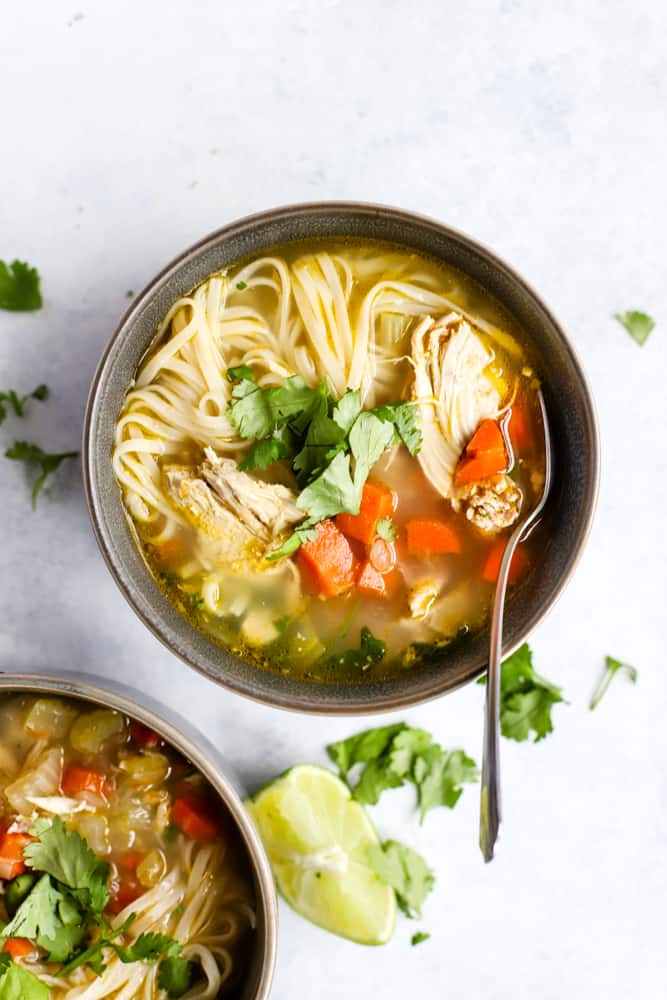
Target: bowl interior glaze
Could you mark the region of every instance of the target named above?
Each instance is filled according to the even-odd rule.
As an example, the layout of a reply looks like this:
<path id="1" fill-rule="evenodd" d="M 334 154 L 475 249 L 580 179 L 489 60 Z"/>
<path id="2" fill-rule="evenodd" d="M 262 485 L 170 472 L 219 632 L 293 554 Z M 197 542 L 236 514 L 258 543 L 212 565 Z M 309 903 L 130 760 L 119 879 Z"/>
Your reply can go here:
<path id="1" fill-rule="evenodd" d="M 316 237 L 361 237 L 393 242 L 430 254 L 464 271 L 492 293 L 527 332 L 543 383 L 554 443 L 555 483 L 547 508 L 551 529 L 545 551 L 529 582 L 509 604 L 505 615 L 504 650 L 507 654 L 523 641 L 556 601 L 575 565 L 589 531 L 596 501 L 599 471 L 597 423 L 590 390 L 571 345 L 552 314 L 531 287 L 503 261 L 474 240 L 431 219 L 392 208 L 356 203 L 320 203 L 284 207 L 240 220 L 210 235 L 174 261 L 136 298 L 119 325 L 101 361 L 91 389 L 84 430 L 84 474 L 91 517 L 101 550 L 122 592 L 142 620 L 170 650 L 211 679 L 243 695 L 284 708 L 321 713 L 358 713 L 393 710 L 438 696 L 479 676 L 487 666 L 488 636 L 484 631 L 444 655 L 439 662 L 407 672 L 399 678 L 356 686 L 300 680 L 262 670 L 223 650 L 200 633 L 171 605 L 155 583 L 131 534 L 110 460 L 115 425 L 126 391 L 159 323 L 173 302 L 217 269 L 276 244 Z"/>

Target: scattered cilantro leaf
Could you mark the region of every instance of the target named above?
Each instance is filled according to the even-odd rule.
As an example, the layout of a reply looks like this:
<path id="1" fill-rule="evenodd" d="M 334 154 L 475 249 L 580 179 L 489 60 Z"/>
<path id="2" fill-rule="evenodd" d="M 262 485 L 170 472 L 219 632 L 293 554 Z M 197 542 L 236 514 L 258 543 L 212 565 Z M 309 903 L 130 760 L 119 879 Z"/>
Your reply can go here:
<path id="1" fill-rule="evenodd" d="M 628 311 L 623 313 L 615 314 L 614 317 L 627 331 L 630 335 L 640 346 L 644 344 L 655 326 L 655 321 L 648 315 L 640 311 Z"/>
<path id="2" fill-rule="evenodd" d="M 354 477 L 354 483 L 358 492 L 359 502 L 351 513 L 358 513 L 363 486 L 371 470 L 377 461 L 393 441 L 393 425 L 380 419 L 371 411 L 363 411 L 354 422 L 349 434 L 350 447 L 355 460 Z"/>
<path id="3" fill-rule="evenodd" d="M 306 483 L 314 476 L 320 473 L 328 463 L 332 461 L 338 451 L 345 446 L 346 432 L 340 425 L 325 412 L 319 412 L 314 417 L 308 428 L 303 447 L 296 456 L 293 467 L 301 482 Z"/>
<path id="4" fill-rule="evenodd" d="M 20 905 L 11 921 L 2 929 L 2 937 L 22 937 L 36 940 L 42 935 L 49 938 L 54 937 L 62 924 L 58 916 L 58 905 L 62 898 L 63 894 L 53 883 L 49 875 L 45 874 L 37 882 L 32 890 Z"/>
<path id="5" fill-rule="evenodd" d="M 45 985 L 33 974 L 26 969 L 13 962 L 9 954 L 0 951 L 0 1000 L 49 1000 L 50 994 L 49 988 Z"/>
<path id="6" fill-rule="evenodd" d="M 428 932 L 419 931 L 412 935 L 411 940 L 411 945 L 415 946 L 428 940 L 432 935 Z"/>
<path id="7" fill-rule="evenodd" d="M 317 415 L 326 412 L 331 395 L 331 391 L 327 381 L 322 381 L 315 389 L 308 386 L 301 376 L 295 375 L 286 379 L 282 386 L 266 390 L 265 389 L 276 426 L 288 423 L 293 431 L 299 435 L 305 434 L 309 424 Z"/>
<path id="8" fill-rule="evenodd" d="M 251 367 L 247 365 L 241 365 L 227 369 L 226 375 L 228 382 L 241 381 L 246 381 L 255 382 L 255 378 L 254 373 Z"/>
<path id="9" fill-rule="evenodd" d="M 27 845 L 24 851 L 25 863 L 32 869 L 45 872 L 67 887 L 82 905 L 97 913 L 102 913 L 109 901 L 110 896 L 108 887 L 109 865 L 94 854 L 83 837 L 75 830 L 68 831 L 63 822 L 58 816 L 52 820 L 38 819 L 30 831 L 37 840 Z"/>
<path id="10" fill-rule="evenodd" d="M 15 441 L 13 445 L 5 450 L 5 456 L 10 459 L 20 461 L 35 463 L 40 466 L 40 471 L 33 485 L 32 496 L 32 502 L 33 510 L 36 506 L 37 499 L 48 477 L 56 471 L 65 459 L 77 457 L 79 452 L 73 451 L 61 453 L 48 453 L 36 445 L 23 441 Z"/>
<path id="11" fill-rule="evenodd" d="M 394 736 L 408 728 L 403 722 L 392 725 L 367 730 L 341 741 L 331 744 L 326 748 L 329 756 L 339 769 L 342 779 L 347 782 L 349 771 L 357 764 L 366 763 L 381 757 L 390 745 Z"/>
<path id="12" fill-rule="evenodd" d="M 368 860 L 371 867 L 380 880 L 395 889 L 398 905 L 408 918 L 420 917 L 423 903 L 435 885 L 435 877 L 422 857 L 412 849 L 398 842 L 390 840 L 381 845 L 372 845 L 368 850 Z"/>
<path id="13" fill-rule="evenodd" d="M 232 391 L 232 401 L 228 409 L 229 418 L 237 429 L 241 437 L 245 439 L 262 439 L 269 436 L 273 432 L 274 422 L 267 394 L 255 384 L 253 378 L 242 375 L 240 380 L 234 387 Z M 231 372 L 238 372 L 239 368 L 228 371 L 228 377 Z"/>
<path id="14" fill-rule="evenodd" d="M 355 515 L 360 511 L 361 493 L 352 477 L 350 469 L 350 455 L 339 452 L 319 476 L 310 483 L 299 495 L 296 502 L 297 506 L 308 515 L 308 526 L 344 511 Z"/>
<path id="15" fill-rule="evenodd" d="M 194 982 L 198 972 L 197 964 L 184 958 L 170 957 L 161 962 L 158 973 L 158 987 L 166 992 L 170 1000 L 177 1000 L 185 994 L 190 989 Z"/>
<path id="16" fill-rule="evenodd" d="M 15 415 L 20 418 L 25 417 L 25 409 L 26 405 L 30 399 L 36 399 L 42 401 L 47 400 L 49 391 L 47 385 L 41 384 L 35 388 L 32 392 L 23 396 L 19 396 L 16 391 L 11 389 L 6 392 L 0 392 L 0 424 L 6 419 L 7 411 L 5 404 L 9 404 Z"/>
<path id="17" fill-rule="evenodd" d="M 605 659 L 605 669 L 602 677 L 592 697 L 589 707 L 590 710 L 594 710 L 599 704 L 602 698 L 608 689 L 615 675 L 620 672 L 625 672 L 629 680 L 634 684 L 638 681 L 638 672 L 636 668 L 624 662 L 607 655 Z"/>
<path id="18" fill-rule="evenodd" d="M 332 419 L 345 434 L 349 433 L 351 428 L 361 411 L 360 391 L 348 389 L 335 405 L 332 412 Z"/>
<path id="19" fill-rule="evenodd" d="M 246 282 L 244 281 L 240 281 L 236 283 L 236 289 L 241 291 L 244 290 L 248 287 Z"/>
<path id="20" fill-rule="evenodd" d="M 501 664 L 500 689 L 501 687 L 500 708 L 501 731 L 504 737 L 524 742 L 534 732 L 534 742 L 537 742 L 553 731 L 551 711 L 553 705 L 564 701 L 562 689 L 542 677 L 534 670 L 530 646 L 526 642 Z M 485 678 L 481 678 L 479 683 L 485 683 Z"/>
<path id="21" fill-rule="evenodd" d="M 365 671 L 384 658 L 386 651 L 386 645 L 384 641 L 374 637 L 371 631 L 365 626 L 361 628 L 359 648 L 347 650 L 340 654 L 335 654 L 324 659 L 323 666 L 358 670 Z"/>
<path id="22" fill-rule="evenodd" d="M 390 518 L 383 518 L 378 521 L 376 531 L 378 536 L 379 536 L 388 542 L 392 542 L 396 540 L 398 532 L 394 523 Z"/>
<path id="23" fill-rule="evenodd" d="M 126 298 L 130 299 L 134 297 L 134 293 L 135 294 L 133 290 L 127 290 L 126 293 Z"/>
<path id="24" fill-rule="evenodd" d="M 479 771 L 474 761 L 461 750 L 445 751 L 437 744 L 433 744 L 420 753 L 414 763 L 413 778 L 417 786 L 421 823 L 429 810 L 437 806 L 454 807 L 463 793 L 463 783 L 475 783 L 479 778 Z"/>
<path id="25" fill-rule="evenodd" d="M 40 289 L 40 275 L 36 268 L 30 267 L 27 263 L 15 260 L 9 265 L 0 259 L 0 308 L 12 311 L 33 311 L 42 308 L 42 299 Z"/>

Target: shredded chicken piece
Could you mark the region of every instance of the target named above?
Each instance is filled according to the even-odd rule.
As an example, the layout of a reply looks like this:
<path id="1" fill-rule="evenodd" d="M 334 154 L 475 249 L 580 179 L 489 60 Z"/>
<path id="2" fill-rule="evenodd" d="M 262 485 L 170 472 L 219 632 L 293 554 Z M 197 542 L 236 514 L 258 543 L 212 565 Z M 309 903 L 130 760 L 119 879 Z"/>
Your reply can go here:
<path id="1" fill-rule="evenodd" d="M 462 451 L 483 418 L 497 419 L 501 403 L 499 393 L 486 370 L 494 357 L 473 329 L 458 313 L 453 312 L 435 322 L 431 317 L 425 317 L 413 332 L 411 348 L 414 372 L 413 397 L 418 400 L 423 441 L 418 457 L 424 473 L 437 491 L 444 497 L 450 499 L 455 496 L 454 473 Z"/>
<path id="2" fill-rule="evenodd" d="M 198 556 L 207 567 L 244 560 L 255 566 L 264 559 L 292 526 L 304 519 L 305 514 L 296 507 L 294 493 L 285 486 L 262 482 L 239 470 L 235 462 L 228 459 L 220 459 L 212 449 L 206 448 L 204 462 L 196 471 L 180 465 L 165 469 L 166 490 L 173 501 L 185 514 L 197 533 Z"/>
<path id="3" fill-rule="evenodd" d="M 435 581 L 431 579 L 426 579 L 411 588 L 408 597 L 408 604 L 412 620 L 424 620 L 428 615 L 440 592 L 440 585 Z"/>
<path id="4" fill-rule="evenodd" d="M 467 486 L 461 490 L 454 507 L 462 507 L 468 520 L 485 533 L 495 533 L 512 525 L 519 516 L 522 500 L 521 489 L 505 474 L 500 474 L 483 481 Z"/>

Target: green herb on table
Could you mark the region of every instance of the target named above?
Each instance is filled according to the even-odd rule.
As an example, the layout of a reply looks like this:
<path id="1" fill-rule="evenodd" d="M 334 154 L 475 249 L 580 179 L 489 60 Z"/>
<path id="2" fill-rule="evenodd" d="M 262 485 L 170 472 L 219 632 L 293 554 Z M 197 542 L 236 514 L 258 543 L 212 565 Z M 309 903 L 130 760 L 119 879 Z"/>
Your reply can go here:
<path id="1" fill-rule="evenodd" d="M 644 344 L 655 326 L 655 321 L 648 315 L 640 311 L 628 311 L 623 313 L 615 314 L 614 317 L 627 331 L 630 335 L 640 346 Z"/>
<path id="2" fill-rule="evenodd" d="M 5 451 L 5 456 L 10 459 L 39 465 L 40 471 L 33 485 L 32 494 L 32 502 L 33 510 L 36 506 L 37 499 L 49 476 L 54 473 L 65 459 L 78 457 L 78 452 L 72 451 L 61 453 L 48 453 L 36 445 L 23 441 L 17 441 Z"/>
<path id="3" fill-rule="evenodd" d="M 620 672 L 625 673 L 629 680 L 634 684 L 638 681 L 638 672 L 636 668 L 624 662 L 607 655 L 605 661 L 605 669 L 602 677 L 594 693 L 589 706 L 589 710 L 594 710 L 599 704 L 602 698 L 608 689 L 615 675 Z"/>
<path id="4" fill-rule="evenodd" d="M 411 945 L 414 946 L 418 945 L 430 939 L 431 935 L 429 932 L 419 931 L 412 935 L 411 941 Z"/>
<path id="5" fill-rule="evenodd" d="M 533 742 L 537 742 L 553 731 L 551 712 L 553 705 L 564 702 L 562 689 L 539 675 L 534 669 L 531 648 L 526 642 L 501 664 L 500 693 L 500 719 L 502 736 L 518 741 L 526 741 L 532 732 L 534 736 Z M 482 677 L 478 683 L 484 684 L 487 680 Z"/>
<path id="6" fill-rule="evenodd" d="M 128 290 L 126 293 L 126 298 L 130 299 L 134 297 L 134 293 L 135 294 L 133 290 Z"/>
<path id="7" fill-rule="evenodd" d="M 10 265 L 0 259 L 0 308 L 11 311 L 33 311 L 42 308 L 42 299 L 40 289 L 40 276 L 37 270 L 26 263 L 15 259 Z"/>
<path id="8" fill-rule="evenodd" d="M 415 785 L 422 822 L 428 810 L 440 805 L 453 808 L 462 793 L 464 784 L 478 781 L 479 773 L 475 762 L 461 750 L 445 751 L 425 730 L 399 724 L 367 730 L 350 738 L 327 746 L 327 752 L 339 769 L 341 777 L 349 786 L 355 799 L 366 804 L 376 804 L 384 790 L 403 786 L 407 781 Z M 359 765 L 357 781 L 351 781 L 350 774 Z"/>
<path id="9" fill-rule="evenodd" d="M 31 393 L 21 396 L 16 391 L 12 389 L 5 392 L 0 391 L 0 425 L 6 419 L 7 413 L 7 404 L 10 406 L 16 416 L 20 418 L 24 418 L 26 405 L 32 398 L 41 401 L 45 401 L 48 397 L 49 391 L 47 385 L 41 384 L 34 389 Z"/>
<path id="10" fill-rule="evenodd" d="M 349 670 L 357 670 L 366 671 L 375 664 L 381 662 L 386 653 L 386 645 L 384 641 L 376 638 L 368 628 L 363 626 L 360 633 L 360 644 L 358 648 L 347 650 L 339 654 L 334 654 L 325 658 L 322 662 L 322 667 L 343 668 Z"/>
<path id="11" fill-rule="evenodd" d="M 435 884 L 435 877 L 422 857 L 412 849 L 400 843 L 390 840 L 381 845 L 372 845 L 368 850 L 367 856 L 371 867 L 380 880 L 394 889 L 399 907 L 408 918 L 416 918 L 421 916 L 421 907 Z"/>

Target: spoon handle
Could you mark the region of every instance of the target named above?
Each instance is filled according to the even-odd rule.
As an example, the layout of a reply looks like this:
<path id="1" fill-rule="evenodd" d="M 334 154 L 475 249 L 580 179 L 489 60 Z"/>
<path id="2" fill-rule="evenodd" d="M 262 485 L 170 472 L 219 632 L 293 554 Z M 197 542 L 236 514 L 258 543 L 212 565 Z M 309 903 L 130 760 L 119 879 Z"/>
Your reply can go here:
<path id="1" fill-rule="evenodd" d="M 501 808 L 500 773 L 500 689 L 504 609 L 510 566 L 517 545 L 529 532 L 539 518 L 545 506 L 551 485 L 553 460 L 551 438 L 545 403 L 542 390 L 538 389 L 537 393 L 540 406 L 545 446 L 545 473 L 543 489 L 539 501 L 524 521 L 518 524 L 508 540 L 502 558 L 495 590 L 490 636 L 490 650 L 486 689 L 481 786 L 479 842 L 485 862 L 492 860 L 502 817 Z"/>

